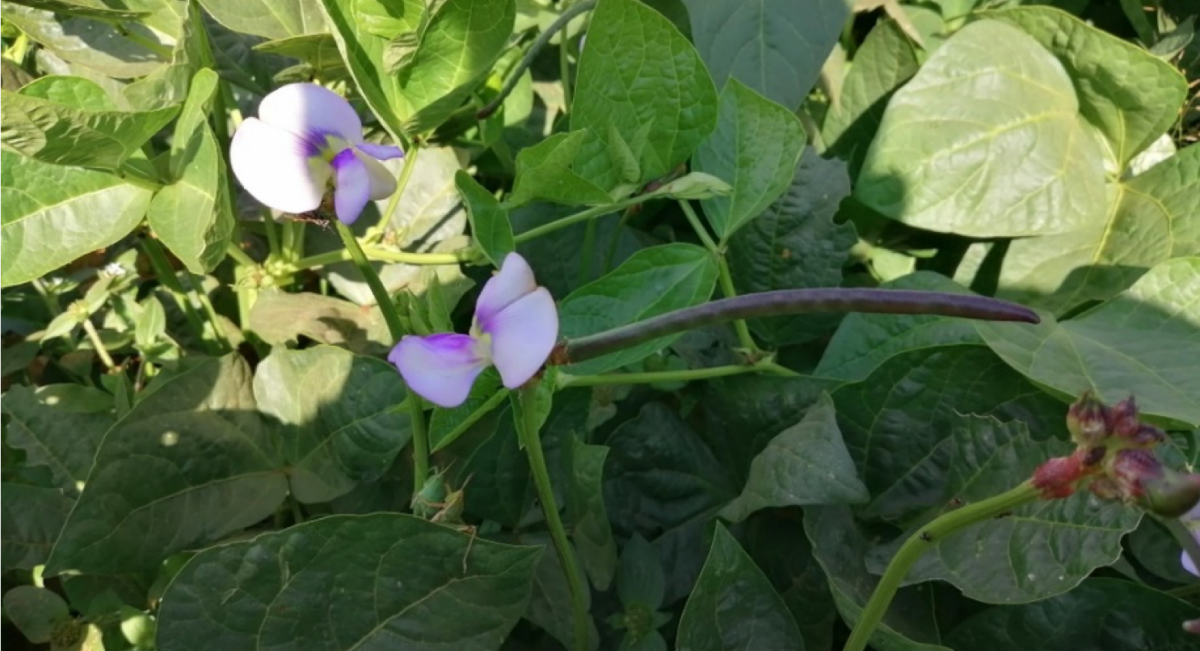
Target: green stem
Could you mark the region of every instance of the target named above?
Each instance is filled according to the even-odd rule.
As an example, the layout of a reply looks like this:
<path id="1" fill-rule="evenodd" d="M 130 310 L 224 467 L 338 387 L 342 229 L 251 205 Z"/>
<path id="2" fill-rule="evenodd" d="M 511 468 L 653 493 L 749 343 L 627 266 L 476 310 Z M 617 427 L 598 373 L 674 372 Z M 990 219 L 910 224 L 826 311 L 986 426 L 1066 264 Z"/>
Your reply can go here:
<path id="1" fill-rule="evenodd" d="M 262 221 L 264 230 L 268 243 L 270 257 L 277 257 L 281 256 L 281 250 L 279 236 L 276 223 L 273 217 L 268 211 L 264 211 Z"/>
<path id="2" fill-rule="evenodd" d="M 374 270 L 354 234 L 349 227 L 334 218 L 333 222 L 352 260 L 370 289 L 383 315 L 393 341 L 398 341 L 405 334 L 403 325 L 391 296 Z"/>
<path id="3" fill-rule="evenodd" d="M 565 115 L 571 113 L 572 97 L 572 89 L 571 70 L 567 35 L 565 30 L 559 44 L 559 67 L 560 81 L 563 93 L 563 111 Z M 569 20 L 564 22 L 564 26 L 569 23 Z M 566 11 L 570 12 L 571 8 Z"/>
<path id="4" fill-rule="evenodd" d="M 259 265 L 243 250 L 235 243 L 231 242 L 226 249 L 228 253 L 238 264 L 249 267 L 255 267 Z"/>
<path id="5" fill-rule="evenodd" d="M 448 265 L 474 261 L 473 249 L 463 249 L 459 251 L 440 253 L 422 253 L 398 252 L 369 246 L 360 248 L 368 260 L 416 265 Z M 272 270 L 276 273 L 282 275 L 290 274 L 306 269 L 352 260 L 352 255 L 348 249 L 339 249 L 299 259 L 294 262 L 281 264 Z"/>
<path id="6" fill-rule="evenodd" d="M 573 651 L 589 651 L 587 595 L 584 591 L 586 583 L 580 572 L 557 506 L 548 469 L 540 440 L 537 410 L 533 404 L 537 386 L 530 388 L 521 388 L 519 397 L 525 408 L 521 410 L 525 421 L 524 426 L 518 428 L 522 442 L 528 457 L 536 489 L 558 558 L 566 577 L 571 600 L 574 640 Z"/>
<path id="7" fill-rule="evenodd" d="M 194 301 L 198 302 L 208 319 L 214 339 L 221 354 L 233 351 L 234 347 L 232 343 L 228 338 L 217 313 L 208 295 L 201 291 L 191 274 L 185 270 L 180 276 L 180 281 Z"/>
<path id="8" fill-rule="evenodd" d="M 385 224 L 389 222 L 404 193 L 414 169 L 415 169 L 417 159 L 421 150 L 418 142 L 413 141 L 405 155 L 405 162 L 397 182 L 397 187 L 390 199 L 385 211 L 382 216 L 382 222 Z"/>
<path id="9" fill-rule="evenodd" d="M 593 253 L 595 242 L 597 223 L 594 219 L 587 222 L 582 248 L 580 267 L 578 281 L 579 286 L 584 284 L 592 277 Z"/>
<path id="10" fill-rule="evenodd" d="M 84 330 L 100 358 L 105 365 L 107 369 L 111 371 L 115 366 L 114 361 L 101 340 L 97 331 L 89 317 L 82 320 L 82 325 Z"/>
<path id="11" fill-rule="evenodd" d="M 444 448 L 455 441 L 473 425 L 497 407 L 508 397 L 508 390 L 498 390 L 480 407 L 475 410 L 438 441 L 435 452 Z"/>
<path id="12" fill-rule="evenodd" d="M 727 298 L 732 298 L 738 296 L 734 287 L 731 273 L 723 251 L 709 235 L 703 224 L 687 200 L 679 200 L 679 204 L 691 226 L 701 241 L 717 260 L 719 273 L 719 280 L 723 295 Z M 733 322 L 741 347 L 752 354 L 758 352 L 758 348 L 752 337 L 745 320 L 738 319 Z"/>
<path id="13" fill-rule="evenodd" d="M 159 281 L 168 291 L 192 328 L 196 337 L 205 347 L 208 353 L 214 355 L 220 353 L 207 335 L 203 321 L 196 309 L 198 302 L 193 302 L 183 287 L 170 264 L 160 243 L 150 235 L 140 238 L 141 245 Z"/>
<path id="14" fill-rule="evenodd" d="M 684 382 L 731 376 L 768 370 L 765 366 L 745 364 L 741 365 L 730 365 L 690 370 L 607 374 L 574 376 L 563 373 L 557 375 L 559 388 L 628 384 L 649 384 L 667 382 Z"/>
<path id="15" fill-rule="evenodd" d="M 515 236 L 514 240 L 517 245 L 566 227 L 598 217 L 621 211 L 630 206 L 642 203 L 654 197 L 646 195 L 636 195 L 614 203 L 597 206 L 526 231 Z"/>
<path id="16" fill-rule="evenodd" d="M 596 4 L 596 0 L 587 0 L 578 3 L 568 8 L 544 31 L 537 38 L 523 57 L 512 71 L 498 95 L 484 107 L 477 112 L 476 117 L 480 120 L 486 119 L 500 107 L 509 94 L 513 91 L 523 75 L 530 67 L 536 58 L 557 32 L 565 28 L 574 17 L 593 8 Z M 569 81 L 567 76 L 563 75 L 562 79 L 565 104 L 569 107 L 570 101 Z"/>
<path id="17" fill-rule="evenodd" d="M 173 59 L 173 53 L 171 49 L 130 30 L 122 24 L 114 21 L 113 25 L 117 32 L 130 41 L 154 53 L 169 62 Z"/>
<path id="18" fill-rule="evenodd" d="M 863 651 L 887 610 L 903 580 L 917 560 L 946 537 L 973 524 L 993 518 L 1039 498 L 1040 492 L 1029 480 L 1004 493 L 948 512 L 921 528 L 906 540 L 889 563 L 844 647 L 842 651 Z"/>

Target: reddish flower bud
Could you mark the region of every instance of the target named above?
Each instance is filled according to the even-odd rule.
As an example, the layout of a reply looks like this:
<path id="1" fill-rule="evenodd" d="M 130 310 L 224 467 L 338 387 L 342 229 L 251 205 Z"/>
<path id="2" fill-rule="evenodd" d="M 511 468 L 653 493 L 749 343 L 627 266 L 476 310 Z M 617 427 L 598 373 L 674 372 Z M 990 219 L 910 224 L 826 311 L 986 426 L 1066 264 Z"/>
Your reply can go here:
<path id="1" fill-rule="evenodd" d="M 1106 438 L 1108 431 L 1107 409 L 1091 392 L 1087 392 L 1069 407 L 1067 418 L 1067 427 L 1071 434 L 1074 441 L 1080 444 L 1089 444 L 1098 442 Z"/>
<path id="2" fill-rule="evenodd" d="M 1138 410 L 1135 399 L 1132 395 L 1117 403 L 1109 410 L 1110 426 L 1110 433 L 1120 438 L 1129 439 L 1133 437 L 1141 426 L 1138 416 Z"/>
<path id="3" fill-rule="evenodd" d="M 1162 478 L 1165 470 L 1158 458 L 1150 450 L 1136 449 L 1128 449 L 1117 452 L 1111 467 L 1110 476 L 1117 484 L 1125 501 L 1133 501 L 1144 496 L 1146 482 Z"/>
<path id="4" fill-rule="evenodd" d="M 1107 501 L 1116 501 L 1122 499 L 1121 491 L 1119 485 L 1114 481 L 1106 477 L 1100 477 L 1089 483 L 1089 490 L 1100 499 Z"/>
<path id="5" fill-rule="evenodd" d="M 1167 438 L 1165 434 L 1160 428 L 1145 424 L 1141 424 L 1139 428 L 1130 436 L 1126 438 L 1134 445 L 1140 447 L 1152 447 L 1162 442 Z"/>
<path id="6" fill-rule="evenodd" d="M 1086 450 L 1081 450 L 1069 456 L 1049 459 L 1038 467 L 1033 474 L 1032 483 L 1041 493 L 1043 499 L 1055 499 L 1068 497 L 1074 492 L 1076 484 L 1084 474 L 1084 466 L 1083 462 L 1086 455 Z"/>
<path id="7" fill-rule="evenodd" d="M 1190 634 L 1196 635 L 1200 635 L 1200 619 L 1186 620 L 1182 626 L 1184 631 Z"/>

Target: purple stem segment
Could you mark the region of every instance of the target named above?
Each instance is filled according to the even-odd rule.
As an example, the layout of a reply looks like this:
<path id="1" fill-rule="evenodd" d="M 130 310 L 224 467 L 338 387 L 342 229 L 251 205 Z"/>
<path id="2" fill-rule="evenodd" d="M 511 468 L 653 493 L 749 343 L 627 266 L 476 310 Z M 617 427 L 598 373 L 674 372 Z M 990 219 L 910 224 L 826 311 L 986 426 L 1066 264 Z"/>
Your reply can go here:
<path id="1" fill-rule="evenodd" d="M 726 298 L 679 310 L 595 334 L 568 340 L 560 344 L 550 363 L 567 364 L 581 362 L 660 337 L 700 327 L 734 320 L 807 313 L 847 313 L 852 312 L 894 314 L 937 315 L 995 321 L 1011 321 L 1038 324 L 1041 319 L 1032 309 L 1010 302 L 982 296 L 905 290 L 822 288 L 771 291 Z"/>

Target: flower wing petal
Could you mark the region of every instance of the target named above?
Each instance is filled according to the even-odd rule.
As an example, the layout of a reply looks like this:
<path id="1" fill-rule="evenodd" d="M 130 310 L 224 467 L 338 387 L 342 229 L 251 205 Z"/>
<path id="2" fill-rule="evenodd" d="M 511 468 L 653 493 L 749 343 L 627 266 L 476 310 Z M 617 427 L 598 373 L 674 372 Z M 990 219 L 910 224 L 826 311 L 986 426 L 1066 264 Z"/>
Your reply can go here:
<path id="1" fill-rule="evenodd" d="M 267 95 L 260 104 L 257 115 L 261 120 L 306 138 L 320 147 L 325 145 L 324 136 L 333 135 L 353 145 L 362 142 L 362 126 L 358 115 L 345 99 L 333 91 L 312 83 L 296 83 L 283 86 Z"/>
<path id="2" fill-rule="evenodd" d="M 357 157 L 363 165 L 368 177 L 370 199 L 376 201 L 389 198 L 396 190 L 397 182 L 391 171 L 375 159 L 359 153 Z"/>
<path id="3" fill-rule="evenodd" d="M 235 133 L 230 146 L 230 164 L 235 175 L 244 188 L 258 201 L 274 209 L 286 212 L 299 213 L 316 209 L 322 200 L 331 172 L 328 164 L 321 160 L 309 157 L 309 144 L 293 133 L 255 118 L 247 118 Z"/>
<path id="4" fill-rule="evenodd" d="M 383 145 L 363 142 L 356 146 L 359 150 L 378 160 L 388 160 L 396 158 L 401 158 L 405 155 L 399 147 L 388 145 Z"/>
<path id="5" fill-rule="evenodd" d="M 489 329 L 488 324 L 494 316 L 519 299 L 533 292 L 537 287 L 533 272 L 524 258 L 515 252 L 511 252 L 505 258 L 498 273 L 487 281 L 476 304 L 475 319 L 485 332 Z"/>
<path id="6" fill-rule="evenodd" d="M 454 334 L 438 334 L 422 337 L 409 335 L 401 338 L 387 358 L 396 366 L 409 388 L 430 402 L 443 407 L 456 407 L 465 401 L 476 378 L 488 364 L 477 352 L 477 341 L 468 335 Z"/>
<path id="7" fill-rule="evenodd" d="M 339 220 L 346 224 L 354 224 L 370 198 L 371 180 L 367 167 L 352 148 L 347 148 L 334 157 L 331 164 L 336 174 L 336 181 L 334 197 L 335 212 Z"/>
<path id="8" fill-rule="evenodd" d="M 491 357 L 506 387 L 513 390 L 525 383 L 541 368 L 556 344 L 558 333 L 558 317 L 554 300 L 547 289 L 540 287 L 514 302 L 489 319 L 489 327 L 486 331 L 491 337 Z"/>

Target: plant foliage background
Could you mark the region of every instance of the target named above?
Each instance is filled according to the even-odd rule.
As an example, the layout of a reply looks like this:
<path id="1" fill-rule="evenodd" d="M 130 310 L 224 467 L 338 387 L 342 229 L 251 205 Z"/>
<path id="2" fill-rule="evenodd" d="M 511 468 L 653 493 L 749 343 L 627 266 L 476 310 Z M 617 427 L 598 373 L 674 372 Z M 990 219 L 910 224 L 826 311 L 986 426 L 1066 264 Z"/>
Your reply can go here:
<path id="1" fill-rule="evenodd" d="M 1200 48 L 1194 2 L 899 0 L 599 0 L 521 61 L 573 1 L 532 0 L 3 0 L 2 166 L 4 643 L 90 649 L 552 649 L 572 646 L 568 585 L 550 543 L 513 412 L 495 375 L 484 375 L 464 407 L 424 411 L 443 515 L 475 532 L 413 516 L 412 420 L 400 375 L 382 357 L 392 342 L 371 293 L 328 228 L 267 211 L 241 192 L 226 166 L 230 133 L 279 84 L 314 80 L 346 95 L 363 116 L 371 140 L 407 146 L 402 195 L 371 205 L 355 229 L 413 332 L 465 330 L 479 286 L 508 251 L 520 251 L 559 303 L 562 335 L 578 337 L 726 295 L 788 288 L 878 286 L 1000 296 L 1038 309 L 1040 326 L 921 316 L 782 316 L 707 328 L 558 369 L 539 408 L 551 480 L 589 586 L 589 643 L 594 649 L 839 649 L 904 533 L 950 507 L 1004 491 L 1066 448 L 1065 404 L 1088 388 L 1110 402 L 1135 393 L 1144 414 L 1171 433 L 1165 457 L 1178 468 L 1196 463 L 1200 407 Z M 1179 622 L 1199 617 L 1197 580 L 1178 565 L 1178 547 L 1159 520 L 1085 494 L 1034 505 L 940 544 L 909 578 L 872 643 L 878 650 L 1200 649 Z M 538 228 L 590 209 L 591 217 L 551 231 Z"/>

